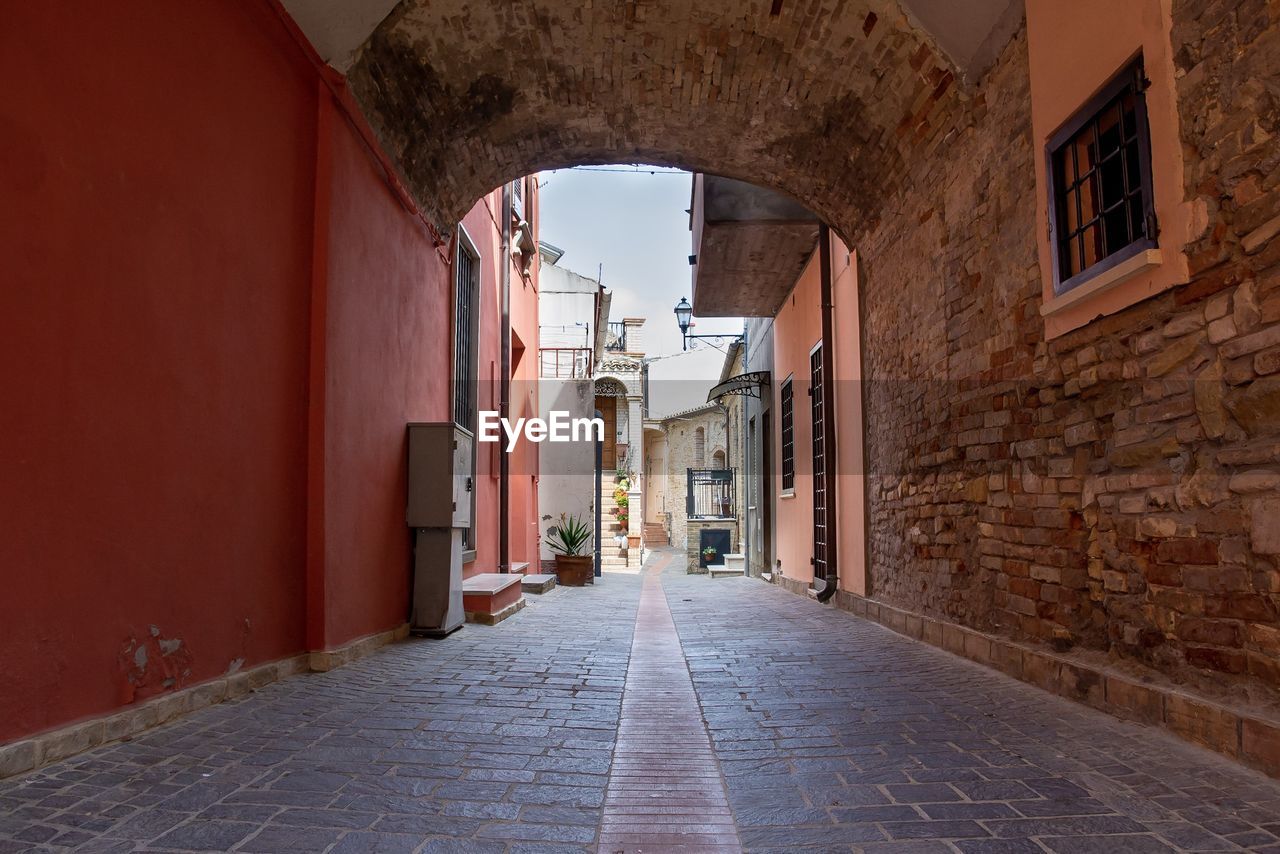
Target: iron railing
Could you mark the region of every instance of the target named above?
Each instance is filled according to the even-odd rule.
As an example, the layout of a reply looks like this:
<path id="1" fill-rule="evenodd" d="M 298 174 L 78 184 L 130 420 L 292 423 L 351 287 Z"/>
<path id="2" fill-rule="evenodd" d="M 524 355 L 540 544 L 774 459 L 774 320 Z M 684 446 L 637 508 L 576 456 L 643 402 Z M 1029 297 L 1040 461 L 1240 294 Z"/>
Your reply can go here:
<path id="1" fill-rule="evenodd" d="M 689 468 L 687 472 L 687 487 L 686 508 L 687 518 L 734 518 L 736 513 L 735 472 L 734 468 L 714 469 L 701 469 Z"/>
<path id="2" fill-rule="evenodd" d="M 621 322 L 609 322 L 607 326 L 606 343 L 605 347 L 607 351 L 622 352 L 626 352 L 627 347 L 626 324 Z"/>
<path id="3" fill-rule="evenodd" d="M 591 378 L 592 374 L 592 352 L 590 348 L 556 347 L 547 347 L 539 349 L 539 374 L 540 378 L 575 379 Z"/>

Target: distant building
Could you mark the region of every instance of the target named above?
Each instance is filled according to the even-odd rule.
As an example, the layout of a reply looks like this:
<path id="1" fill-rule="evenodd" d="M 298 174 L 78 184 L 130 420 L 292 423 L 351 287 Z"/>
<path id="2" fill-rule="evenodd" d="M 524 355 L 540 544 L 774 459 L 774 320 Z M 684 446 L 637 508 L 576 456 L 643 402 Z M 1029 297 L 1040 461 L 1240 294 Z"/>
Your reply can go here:
<path id="1" fill-rule="evenodd" d="M 564 251 L 544 242 L 539 246 L 543 275 L 539 298 L 540 346 L 538 357 L 540 414 L 545 418 L 552 411 L 568 412 L 571 417 L 600 417 L 604 423 L 604 438 L 597 450 L 594 443 L 546 443 L 542 446 L 539 491 L 542 511 L 541 524 L 543 533 L 558 520 L 561 513 L 598 521 L 596 551 L 600 569 L 638 569 L 641 561 L 641 512 L 643 505 L 643 473 L 639 464 L 643 454 L 642 318 L 626 318 L 619 322 L 609 321 L 610 295 L 596 280 L 559 265 Z M 554 556 L 543 543 L 540 558 L 548 567 Z M 615 496 L 622 482 L 625 502 Z"/>

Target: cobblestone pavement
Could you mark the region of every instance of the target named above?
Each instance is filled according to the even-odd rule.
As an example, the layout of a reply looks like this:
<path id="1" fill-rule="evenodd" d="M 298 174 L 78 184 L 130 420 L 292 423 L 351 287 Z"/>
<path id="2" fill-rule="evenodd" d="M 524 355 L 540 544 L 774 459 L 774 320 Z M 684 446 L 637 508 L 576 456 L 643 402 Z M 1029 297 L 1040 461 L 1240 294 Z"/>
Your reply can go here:
<path id="1" fill-rule="evenodd" d="M 0 851 L 238 850 L 249 851 L 583 852 L 621 849 L 600 834 L 643 577 L 618 574 L 593 588 L 555 591 L 495 628 L 471 626 L 446 641 L 409 641 L 331 673 L 302 676 L 200 712 L 123 744 L 111 745 L 0 784 Z M 1156 731 L 1121 722 L 753 579 L 711 579 L 668 572 L 660 580 L 685 657 L 742 847 L 752 851 L 1088 851 L 1249 850 L 1280 852 L 1280 784 Z M 668 643 L 660 652 L 676 671 L 678 654 Z M 616 784 L 628 762 L 613 768 Z"/>
<path id="2" fill-rule="evenodd" d="M 667 576 L 666 591 L 723 773 L 743 846 L 752 851 L 1138 852 L 1252 850 L 1280 853 L 1280 783 L 1157 731 L 1117 720 L 844 613 L 752 580 Z"/>

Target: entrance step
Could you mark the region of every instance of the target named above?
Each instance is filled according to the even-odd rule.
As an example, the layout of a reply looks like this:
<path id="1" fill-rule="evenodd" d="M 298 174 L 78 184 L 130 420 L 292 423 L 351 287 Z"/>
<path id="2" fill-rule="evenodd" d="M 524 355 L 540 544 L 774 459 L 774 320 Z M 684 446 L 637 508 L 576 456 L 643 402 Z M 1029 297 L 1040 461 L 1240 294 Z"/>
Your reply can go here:
<path id="1" fill-rule="evenodd" d="M 521 588 L 524 593 L 533 594 L 542 594 L 548 592 L 556 587 L 557 577 L 553 574 L 533 574 L 531 575 L 525 575 L 521 583 Z"/>
<path id="2" fill-rule="evenodd" d="M 525 606 L 520 585 L 525 575 L 513 573 L 482 573 L 463 579 L 463 608 L 467 622 L 492 625 L 513 614 Z"/>
<path id="3" fill-rule="evenodd" d="M 740 576 L 745 576 L 745 566 L 734 567 L 730 567 L 724 564 L 709 564 L 707 568 L 708 573 L 712 578 Z"/>
<path id="4" fill-rule="evenodd" d="M 745 554 L 735 553 L 726 553 L 722 555 L 723 559 L 723 565 L 728 569 L 740 568 L 745 570 L 746 562 Z"/>
<path id="5" fill-rule="evenodd" d="M 509 571 L 513 574 L 527 575 L 529 568 L 529 562 L 513 562 Z"/>

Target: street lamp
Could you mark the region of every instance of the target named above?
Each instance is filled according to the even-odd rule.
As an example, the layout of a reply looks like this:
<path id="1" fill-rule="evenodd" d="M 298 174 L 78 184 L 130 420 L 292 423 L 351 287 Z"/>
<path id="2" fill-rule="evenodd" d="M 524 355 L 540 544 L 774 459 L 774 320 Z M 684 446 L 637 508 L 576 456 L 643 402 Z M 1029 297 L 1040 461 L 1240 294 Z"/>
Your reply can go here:
<path id="1" fill-rule="evenodd" d="M 687 337 L 687 331 L 691 324 L 692 308 L 686 298 L 682 297 L 675 307 L 674 312 L 676 316 L 677 322 L 683 336 Z"/>
<path id="2" fill-rule="evenodd" d="M 692 324 L 691 320 L 693 310 L 687 299 L 682 297 L 674 309 L 678 325 L 682 334 L 682 347 L 686 352 L 688 339 L 727 339 L 742 340 L 744 336 L 740 334 L 723 334 L 691 335 L 687 333 Z"/>

